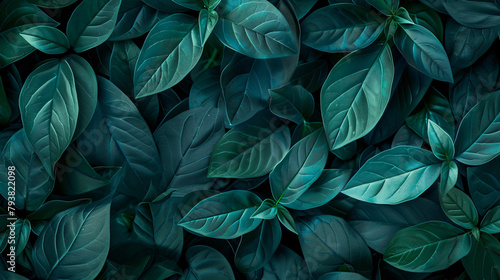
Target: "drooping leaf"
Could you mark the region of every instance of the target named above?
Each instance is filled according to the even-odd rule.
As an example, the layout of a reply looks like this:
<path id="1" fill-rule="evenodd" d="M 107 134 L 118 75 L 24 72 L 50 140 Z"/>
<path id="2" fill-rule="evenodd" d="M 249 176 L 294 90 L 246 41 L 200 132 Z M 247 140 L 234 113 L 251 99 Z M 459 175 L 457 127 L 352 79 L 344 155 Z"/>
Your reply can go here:
<path id="1" fill-rule="evenodd" d="M 369 159 L 351 179 L 342 192 L 347 195 L 362 201 L 381 204 L 396 204 L 411 200 L 417 197 L 430 187 L 436 180 L 440 173 L 441 165 L 441 161 L 435 158 L 431 152 L 417 147 L 401 146 L 380 153 Z"/>
<path id="2" fill-rule="evenodd" d="M 366 48 L 374 42 L 384 29 L 386 19 L 368 8 L 358 6 L 354 4 L 333 4 L 317 10 L 304 19 L 301 25 L 303 33 L 302 43 L 312 48 L 326 52 L 347 52 Z"/>
<path id="3" fill-rule="evenodd" d="M 470 253 L 463 258 L 462 262 L 470 278 L 473 280 L 489 279 L 496 280 L 500 279 L 500 242 L 494 237 L 487 233 L 481 233 L 481 238 L 477 241 L 473 238 Z"/>
<path id="4" fill-rule="evenodd" d="M 139 37 L 150 31 L 158 20 L 158 11 L 146 5 L 141 0 L 132 0 L 134 1 L 127 0 L 122 3 L 119 10 L 115 26 L 109 38 L 110 41 L 120 41 L 127 40 Z M 131 5 L 127 5 L 127 1 L 131 3 Z"/>
<path id="5" fill-rule="evenodd" d="M 337 149 L 368 134 L 375 126 L 381 117 L 389 101 L 394 73 L 394 67 L 390 50 L 388 44 L 374 44 L 369 48 L 352 53 L 339 61 L 331 71 L 321 90 L 321 110 L 325 132 L 331 149 Z"/>
<path id="6" fill-rule="evenodd" d="M 497 158 L 483 165 L 476 167 L 469 167 L 467 171 L 467 179 L 472 200 L 477 208 L 480 216 L 484 216 L 489 209 L 491 209 L 500 204 L 500 173 L 491 171 L 500 169 L 500 158 Z"/>
<path id="7" fill-rule="evenodd" d="M 109 218 L 110 204 L 101 202 L 92 204 L 75 207 L 59 213 L 45 227 L 38 238 L 33 248 L 33 265 L 37 276 L 44 279 L 69 279 L 73 278 L 84 279 L 94 279 L 99 273 L 105 262 L 109 249 L 110 235 Z"/>
<path id="8" fill-rule="evenodd" d="M 500 207 L 496 206 L 487 212 L 483 219 L 481 223 L 481 228 L 480 226 L 481 231 L 492 234 L 500 233 Z"/>
<path id="9" fill-rule="evenodd" d="M 28 77 L 21 91 L 19 102 L 21 110 L 21 116 L 25 132 L 28 139 L 43 165 L 51 177 L 53 176 L 54 165 L 71 142 L 75 132 L 79 113 L 78 99 L 73 72 L 70 65 L 65 61 L 49 60 L 34 70 Z"/>
<path id="10" fill-rule="evenodd" d="M 37 49 L 45 53 L 50 54 L 62 54 L 66 52 L 70 47 L 68 39 L 64 33 L 53 27 L 49 26 L 36 26 L 21 32 L 21 36 L 31 45 Z"/>
<path id="11" fill-rule="evenodd" d="M 437 124 L 430 119 L 428 122 L 428 130 L 427 128 L 429 142 L 433 152 L 436 157 L 442 160 L 450 160 L 454 158 L 455 152 L 454 144 L 452 139 L 450 135 L 443 129 Z"/>
<path id="12" fill-rule="evenodd" d="M 460 226 L 467 229 L 471 229 L 478 224 L 478 214 L 476 209 L 472 201 L 467 194 L 457 188 L 452 188 L 446 195 L 441 198 L 440 202 L 445 214 L 449 217 L 451 221 Z"/>
<path id="13" fill-rule="evenodd" d="M 479 0 L 442 0 L 441 2 L 454 20 L 466 26 L 473 28 L 489 28 L 498 26 L 500 22 L 500 7 L 497 1 Z"/>
<path id="14" fill-rule="evenodd" d="M 417 272 L 433 272 L 447 268 L 468 254 L 471 248 L 471 236 L 461 230 L 444 222 L 430 221 L 414 226 L 406 228 L 395 234 L 384 254 L 384 260 L 395 267 L 406 271 Z"/>
<path id="15" fill-rule="evenodd" d="M 262 201 L 258 196 L 249 191 L 237 190 L 222 193 L 205 199 L 194 206 L 182 219 L 179 223 L 179 225 L 190 231 L 204 236 L 213 238 L 230 239 L 235 238 L 252 231 L 257 228 L 261 221 L 260 219 L 252 219 L 250 218 L 253 213 L 260 205 Z"/>
<path id="16" fill-rule="evenodd" d="M 289 280 L 296 280 L 309 279 L 309 272 L 303 258 L 296 253 L 292 250 L 282 245 L 277 249 L 277 250 L 268 263 L 264 267 L 262 274 L 262 279 Z"/>

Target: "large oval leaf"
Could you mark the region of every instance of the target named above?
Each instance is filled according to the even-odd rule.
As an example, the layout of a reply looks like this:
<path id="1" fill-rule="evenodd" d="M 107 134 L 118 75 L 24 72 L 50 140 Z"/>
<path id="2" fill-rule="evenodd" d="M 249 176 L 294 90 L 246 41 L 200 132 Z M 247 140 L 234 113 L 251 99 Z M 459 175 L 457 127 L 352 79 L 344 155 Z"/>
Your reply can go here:
<path id="1" fill-rule="evenodd" d="M 354 4 L 333 4 L 315 11 L 305 18 L 301 25 L 303 33 L 302 43 L 312 48 L 326 52 L 348 52 L 364 48 L 372 44 L 384 30 L 386 19 L 381 16 L 374 11 Z"/>
<path id="2" fill-rule="evenodd" d="M 110 203 L 102 203 L 85 205 L 69 209 L 58 214 L 47 224 L 37 240 L 33 248 L 33 267 L 38 277 L 45 279 L 75 279 L 90 280 L 96 278 L 105 262 L 109 251 L 110 235 L 109 218 L 110 212 Z"/>
<path id="3" fill-rule="evenodd" d="M 455 141 L 457 160 L 465 164 L 472 165 L 480 165 L 486 163 L 491 160 L 500 155 L 500 90 L 492 94 L 480 102 L 467 113 L 460 125 Z"/>
<path id="4" fill-rule="evenodd" d="M 295 40 L 289 25 L 286 19 L 280 11 L 269 2 L 265 0 L 222 0 L 217 7 L 216 10 L 219 15 L 220 19 L 215 28 L 214 32 L 224 45 L 240 53 L 250 57 L 263 59 L 293 55 L 298 52 Z"/>
<path id="5" fill-rule="evenodd" d="M 29 141 L 42 162 L 44 167 L 52 178 L 53 175 L 54 165 L 71 142 L 75 132 L 78 118 L 79 111 L 77 94 L 73 72 L 69 64 L 65 61 L 50 60 L 37 68 L 29 75 L 24 85 L 20 94 L 19 104 L 21 109 L 21 116 L 26 135 Z"/>
<path id="6" fill-rule="evenodd" d="M 441 166 L 441 161 L 434 157 L 431 152 L 417 147 L 401 146 L 380 153 L 369 159 L 359 170 L 353 177 L 342 192 L 347 195 L 362 201 L 381 204 L 396 204 L 411 200 L 417 197 L 430 187 L 436 180 L 440 174 Z"/>
<path id="7" fill-rule="evenodd" d="M 277 249 L 277 250 L 270 260 L 263 269 L 262 275 L 262 279 L 285 280 L 302 280 L 310 278 L 309 272 L 305 263 L 304 259 L 292 250 L 282 245 Z"/>
<path id="8" fill-rule="evenodd" d="M 375 126 L 381 117 L 389 101 L 394 74 L 394 66 L 389 46 L 385 44 L 375 44 L 369 48 L 359 51 L 350 54 L 338 62 L 331 71 L 321 90 L 321 110 L 325 132 L 331 149 L 338 149 L 368 134 Z"/>
<path id="9" fill-rule="evenodd" d="M 441 205 L 445 214 L 456 224 L 464 228 L 469 229 L 473 229 L 478 223 L 479 217 L 476 209 L 472 201 L 469 196 L 462 191 L 457 188 L 453 188 L 447 192 L 447 194 L 440 199 Z"/>
<path id="10" fill-rule="evenodd" d="M 66 52 L 70 47 L 68 39 L 64 33 L 57 29 L 53 27 L 49 26 L 36 26 L 21 32 L 21 36 L 31 45 L 41 51 L 48 54 L 62 54 Z"/>
<path id="11" fill-rule="evenodd" d="M 498 26 L 500 23 L 500 8 L 498 1 L 484 0 L 441 0 L 442 3 L 450 15 L 458 22 L 466 26 L 473 28 L 489 28 Z"/>
<path id="12" fill-rule="evenodd" d="M 314 96 L 300 85 L 292 86 L 288 84 L 277 89 L 269 90 L 269 93 L 271 98 L 269 107 L 271 111 L 276 115 L 294 122 L 297 124 L 301 124 L 310 119 L 314 112 Z"/>
<path id="13" fill-rule="evenodd" d="M 384 260 L 395 267 L 406 271 L 417 272 L 433 272 L 447 268 L 468 254 L 471 248 L 471 236 L 459 229 L 444 222 L 431 221 L 404 229 L 396 233 L 384 254 Z"/>
<path id="14" fill-rule="evenodd" d="M 262 201 L 258 196 L 248 191 L 238 190 L 234 190 L 215 195 L 205 199 L 194 206 L 182 219 L 178 224 L 188 230 L 204 236 L 213 238 L 230 239 L 235 238 L 252 231 L 257 228 L 261 221 L 260 219 L 255 219 L 249 218 L 260 205 Z"/>
<path id="15" fill-rule="evenodd" d="M 183 276 L 179 279 L 184 280 L 212 279 L 227 280 L 235 280 L 234 274 L 230 265 L 226 258 L 218 251 L 210 247 L 202 245 L 197 245 L 189 248 L 186 252 L 186 259 L 190 267 L 185 271 Z"/>
<path id="16" fill-rule="evenodd" d="M 469 254 L 462 259 L 462 263 L 472 280 L 482 280 L 487 279 L 496 280 L 500 279 L 500 243 L 495 237 L 489 234 L 482 232 L 478 241 L 474 240 L 472 242 L 472 246 Z"/>
<path id="17" fill-rule="evenodd" d="M 86 51 L 99 45 L 106 41 L 110 36 L 115 26 L 120 5 L 122 0 L 83 0 L 73 12 L 67 24 L 66 33 L 73 49 L 78 53 Z"/>
<path id="18" fill-rule="evenodd" d="M 134 72 L 134 78 L 135 96 L 138 98 L 158 93 L 167 89 L 173 86 L 182 80 L 194 67 L 200 58 L 203 50 L 203 43 L 201 39 L 200 27 L 196 18 L 183 14 L 174 14 L 163 19 L 155 25 L 148 35 L 141 50 Z"/>
<path id="19" fill-rule="evenodd" d="M 500 176 L 499 172 L 493 172 L 496 170 L 500 170 L 500 158 L 497 158 L 483 165 L 476 167 L 469 167 L 467 170 L 467 178 L 470 194 L 475 206 L 476 206 L 480 216 L 484 216 L 488 210 L 500 204 Z"/>

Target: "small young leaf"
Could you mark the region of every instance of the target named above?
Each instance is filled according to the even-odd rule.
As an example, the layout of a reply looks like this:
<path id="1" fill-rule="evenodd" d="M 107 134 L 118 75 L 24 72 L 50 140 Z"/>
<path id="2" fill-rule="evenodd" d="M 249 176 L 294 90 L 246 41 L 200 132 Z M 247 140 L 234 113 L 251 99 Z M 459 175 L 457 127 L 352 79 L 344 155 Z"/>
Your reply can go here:
<path id="1" fill-rule="evenodd" d="M 449 160 L 453 159 L 455 151 L 454 144 L 452 139 L 449 134 L 444 130 L 437 124 L 430 119 L 428 122 L 428 130 L 427 128 L 429 142 L 433 152 L 436 157 L 442 160 Z"/>
<path id="2" fill-rule="evenodd" d="M 500 206 L 496 206 L 487 212 L 483 219 L 481 223 L 480 230 L 487 233 L 494 234 L 500 233 Z"/>
<path id="3" fill-rule="evenodd" d="M 264 200 L 257 210 L 252 214 L 251 218 L 255 219 L 259 219 L 270 220 L 275 218 L 278 212 L 278 210 L 276 207 L 276 202 L 273 200 L 268 198 Z"/>
<path id="4" fill-rule="evenodd" d="M 199 14 L 198 23 L 199 21 L 200 27 L 200 33 L 203 46 L 208 39 L 214 29 L 216 24 L 218 21 L 218 14 L 214 11 L 212 10 L 202 9 Z"/>
<path id="5" fill-rule="evenodd" d="M 462 191 L 457 188 L 452 188 L 447 194 L 440 199 L 441 205 L 445 213 L 451 221 L 460 226 L 467 229 L 471 229 L 475 227 L 478 223 L 478 214 L 476 209 L 471 199 Z"/>
<path id="6" fill-rule="evenodd" d="M 29 43 L 34 47 L 43 52 L 49 54 L 62 54 L 66 52 L 70 47 L 68 39 L 64 33 L 57 29 L 53 27 L 47 26 L 36 26 L 21 32 L 21 36 Z"/>
<path id="7" fill-rule="evenodd" d="M 441 196 L 445 195 L 456 185 L 458 177 L 458 168 L 457 164 L 453 161 L 445 161 L 442 163 L 441 172 L 441 176 L 440 174 L 441 179 L 439 185 L 439 191 Z"/>
<path id="8" fill-rule="evenodd" d="M 298 231 L 294 220 L 290 213 L 286 208 L 281 205 L 277 205 L 278 212 L 277 217 L 278 215 L 278 219 L 283 226 L 284 226 L 290 231 L 298 235 Z"/>

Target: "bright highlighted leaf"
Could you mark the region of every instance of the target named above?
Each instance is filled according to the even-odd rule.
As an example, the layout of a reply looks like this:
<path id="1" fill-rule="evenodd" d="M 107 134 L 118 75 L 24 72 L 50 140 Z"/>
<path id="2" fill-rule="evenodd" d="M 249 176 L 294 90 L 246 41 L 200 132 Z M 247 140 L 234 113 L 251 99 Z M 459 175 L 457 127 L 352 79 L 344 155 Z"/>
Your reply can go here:
<path id="1" fill-rule="evenodd" d="M 481 231 L 486 232 L 492 234 L 500 233 L 500 206 L 496 206 L 487 212 L 481 223 L 481 228 L 480 226 Z"/>
<path id="2" fill-rule="evenodd" d="M 428 129 L 427 129 L 429 141 L 431 147 L 433 152 L 436 157 L 442 160 L 449 160 L 453 159 L 455 151 L 454 144 L 452 138 L 448 135 L 446 131 L 441 128 L 441 127 L 431 120 L 429 120 L 428 123 Z"/>
<path id="3" fill-rule="evenodd" d="M 472 201 L 469 196 L 462 191 L 457 188 L 452 188 L 445 196 L 440 198 L 441 205 L 445 213 L 451 221 L 460 226 L 467 229 L 471 229 L 475 227 L 478 223 L 478 214 L 476 209 Z"/>
<path id="4" fill-rule="evenodd" d="M 68 39 L 64 33 L 57 29 L 53 27 L 47 26 L 36 26 L 21 32 L 21 36 L 29 43 L 34 47 L 43 52 L 49 54 L 62 54 L 66 52 L 70 47 Z"/>

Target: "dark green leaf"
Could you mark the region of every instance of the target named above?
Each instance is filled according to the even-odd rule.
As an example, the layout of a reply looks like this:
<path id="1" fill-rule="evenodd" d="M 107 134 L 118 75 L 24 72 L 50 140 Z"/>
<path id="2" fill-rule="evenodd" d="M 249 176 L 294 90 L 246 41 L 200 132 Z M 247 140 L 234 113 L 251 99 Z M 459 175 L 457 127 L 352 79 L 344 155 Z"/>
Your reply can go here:
<path id="1" fill-rule="evenodd" d="M 223 255 L 216 250 L 210 247 L 202 245 L 198 245 L 189 248 L 186 253 L 186 259 L 189 265 L 188 269 L 180 279 L 185 280 L 211 279 L 228 280 L 234 280 L 235 278 L 231 266 Z"/>
<path id="2" fill-rule="evenodd" d="M 15 254 L 17 258 L 25 248 L 28 242 L 30 236 L 31 230 L 31 224 L 29 220 L 27 219 L 19 219 L 15 221 L 15 241 L 10 245 L 15 245 Z"/>
<path id="3" fill-rule="evenodd" d="M 0 79 L 0 127 L 2 127 L 8 124 L 12 114 L 12 111 L 8 101 L 2 80 L 1 76 Z"/>
<path id="4" fill-rule="evenodd" d="M 58 8 L 62 8 L 70 5 L 78 1 L 79 0 L 26 0 L 26 1 L 34 4 L 41 7 L 48 8 L 54 8 L 52 9 Z"/>
<path id="5" fill-rule="evenodd" d="M 123 42 L 117 42 L 113 44 L 113 49 L 110 58 L 110 80 L 118 87 L 128 96 L 133 98 L 133 81 L 134 71 L 137 60 L 139 56 L 140 50 L 138 46 L 132 41 L 128 40 Z"/>
<path id="6" fill-rule="evenodd" d="M 300 85 L 310 92 L 315 92 L 320 89 L 322 85 L 326 79 L 328 74 L 328 64 L 323 60 L 316 60 L 314 61 L 302 63 L 297 66 L 293 75 L 290 80 L 291 85 Z"/>
<path id="7" fill-rule="evenodd" d="M 271 99 L 270 102 L 270 109 L 275 115 L 292 121 L 298 124 L 302 123 L 310 118 L 314 112 L 314 99 L 310 92 L 309 92 L 300 85 L 294 86 L 288 84 L 280 88 L 269 91 Z"/>
<path id="8" fill-rule="evenodd" d="M 457 164 L 453 161 L 444 161 L 442 164 L 441 170 L 441 174 L 440 176 L 441 178 L 439 186 L 439 191 L 441 195 L 445 195 L 456 185 L 458 177 L 458 168 Z"/>
<path id="9" fill-rule="evenodd" d="M 440 15 L 436 12 L 437 10 L 422 4 L 425 0 L 418 2 L 413 2 L 405 3 L 405 7 L 414 23 L 418 24 L 424 27 L 433 33 L 439 40 L 439 41 L 443 42 L 444 33 L 443 28 L 443 24 L 441 21 Z"/>
<path id="10" fill-rule="evenodd" d="M 197 11 L 199 11 L 203 9 L 205 5 L 206 0 L 171 0 L 175 3 L 186 8 L 191 9 Z"/>
<path id="11" fill-rule="evenodd" d="M 483 219 L 481 223 L 481 228 L 480 226 L 481 231 L 492 234 L 500 233 L 500 206 L 496 206 L 487 212 Z"/>
<path id="12" fill-rule="evenodd" d="M 497 1 L 481 0 L 442 0 L 441 2 L 454 20 L 466 26 L 473 28 L 489 28 L 498 26 L 500 23 L 500 7 Z"/>
<path id="13" fill-rule="evenodd" d="M 330 272 L 332 273 L 328 273 L 321 276 L 318 280 L 366 280 L 368 279 L 359 274 L 351 272 Z"/>
<path id="14" fill-rule="evenodd" d="M 278 210 L 276 207 L 276 202 L 273 200 L 268 198 L 264 200 L 257 210 L 252 214 L 251 218 L 258 219 L 270 220 L 275 218 L 278 212 Z"/>
<path id="15" fill-rule="evenodd" d="M 403 125 L 394 136 L 392 144 L 392 148 L 399 146 L 410 146 L 421 147 L 424 142 L 424 140 L 413 131 L 406 125 Z"/>
<path id="16" fill-rule="evenodd" d="M 269 262 L 265 266 L 263 270 L 262 278 L 258 278 L 261 279 L 286 280 L 301 280 L 310 278 L 308 269 L 305 263 L 303 258 L 293 251 L 285 246 L 281 245 L 277 250 Z"/>
<path id="17" fill-rule="evenodd" d="M 109 38 L 110 41 L 118 41 L 127 40 L 139 37 L 151 30 L 151 29 L 158 20 L 157 11 L 149 6 L 143 4 L 143 2 L 139 0 L 132 0 L 134 1 L 126 0 L 132 4 L 128 8 L 125 2 L 121 5 L 113 31 Z"/>
<path id="18" fill-rule="evenodd" d="M 367 2 L 379 11 L 388 16 L 390 16 L 394 14 L 398 8 L 399 6 L 399 0 L 366 0 L 366 2 Z"/>
<path id="19" fill-rule="evenodd" d="M 489 234 L 485 233 L 481 233 L 480 241 L 472 240 L 472 246 L 469 254 L 462 259 L 462 263 L 466 269 L 467 273 L 472 280 L 480 280 L 487 279 L 496 280 L 500 279 L 500 243 L 496 238 Z"/>
<path id="20" fill-rule="evenodd" d="M 165 279 L 175 275 L 182 275 L 182 271 L 180 269 L 177 265 L 175 261 L 170 260 L 166 260 L 155 264 L 147 269 L 145 272 L 141 277 L 141 279 L 146 280 L 150 280 Z"/>
<path id="21" fill-rule="evenodd" d="M 68 39 L 64 33 L 53 27 L 49 26 L 36 26 L 21 32 L 21 36 L 31 45 L 37 49 L 45 53 L 50 54 L 62 54 L 66 52 L 70 47 Z"/>
<path id="22" fill-rule="evenodd" d="M 441 198 L 440 202 L 445 214 L 449 217 L 451 221 L 460 226 L 467 229 L 471 229 L 475 227 L 478 223 L 478 214 L 476 209 L 471 199 L 462 191 L 457 188 L 452 188 L 446 195 Z"/>
<path id="23" fill-rule="evenodd" d="M 430 119 L 428 122 L 428 130 L 427 128 L 429 142 L 433 152 L 436 157 L 442 160 L 450 160 L 454 158 L 455 150 L 453 141 L 450 135 L 443 129 L 437 124 Z"/>
<path id="24" fill-rule="evenodd" d="M 296 224 L 293 218 L 290 213 L 286 208 L 281 205 L 277 205 L 278 213 L 278 219 L 282 225 L 290 231 L 296 234 L 298 234 Z"/>
<path id="25" fill-rule="evenodd" d="M 213 10 L 202 9 L 199 14 L 198 23 L 199 21 L 200 27 L 200 32 L 202 43 L 203 45 L 206 42 L 214 29 L 216 24 L 218 21 L 218 14 Z"/>
<path id="26" fill-rule="evenodd" d="M 481 166 L 468 168 L 467 173 L 468 183 L 471 196 L 474 203 L 478 210 L 480 216 L 484 216 L 488 210 L 500 204 L 500 172 L 491 172 L 495 170 L 500 170 L 500 158 L 496 158 L 490 162 Z"/>
<path id="27" fill-rule="evenodd" d="M 175 3 L 171 0 L 141 0 L 145 3 L 151 7 L 160 11 L 168 13 L 175 13 L 185 11 L 187 9 Z"/>
<path id="28" fill-rule="evenodd" d="M 189 107 L 190 109 L 207 106 L 208 107 L 218 107 L 220 99 L 222 92 L 220 81 L 220 72 L 221 72 L 219 67 L 214 67 L 205 71 L 201 76 L 194 80 L 189 95 Z"/>

